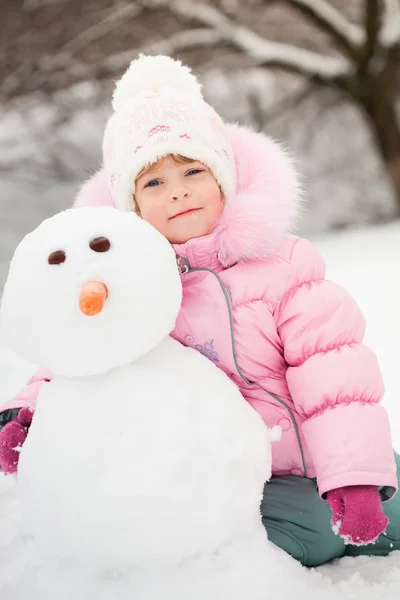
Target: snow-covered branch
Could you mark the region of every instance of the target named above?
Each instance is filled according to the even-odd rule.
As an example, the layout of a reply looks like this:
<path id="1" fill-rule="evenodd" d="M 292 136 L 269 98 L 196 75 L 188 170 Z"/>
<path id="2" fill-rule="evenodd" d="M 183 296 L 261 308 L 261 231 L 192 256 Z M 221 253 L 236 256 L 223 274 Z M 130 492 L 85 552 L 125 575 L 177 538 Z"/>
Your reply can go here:
<path id="1" fill-rule="evenodd" d="M 382 19 L 382 26 L 379 35 L 379 40 L 383 47 L 390 47 L 400 43 L 400 5 L 399 0 L 384 0 L 384 11 Z"/>
<path id="2" fill-rule="evenodd" d="M 171 55 L 180 51 L 194 47 L 209 47 L 223 39 L 222 34 L 211 28 L 200 28 L 177 32 L 166 39 L 143 46 L 139 48 L 114 54 L 104 59 L 102 63 L 102 69 L 112 74 L 117 73 L 123 69 L 135 58 L 139 52 L 155 54 L 166 54 Z"/>
<path id="3" fill-rule="evenodd" d="M 142 7 L 133 2 L 127 5 L 123 5 L 118 9 L 112 10 L 105 18 L 86 29 L 70 40 L 60 50 L 54 57 L 47 57 L 47 59 L 42 65 L 46 70 L 68 65 L 73 57 L 80 51 L 86 47 L 91 43 L 105 36 L 127 20 L 137 17 L 142 11 Z"/>
<path id="4" fill-rule="evenodd" d="M 299 10 L 334 38 L 342 46 L 351 51 L 354 48 L 364 43 L 365 39 L 365 32 L 360 26 L 352 23 L 326 0 L 286 0 L 293 6 Z"/>
<path id="5" fill-rule="evenodd" d="M 284 43 L 272 42 L 265 39 L 244 27 L 236 27 L 225 37 L 253 58 L 257 64 L 279 66 L 283 68 L 295 71 L 307 76 L 313 77 L 322 80 L 333 80 L 344 76 L 350 74 L 351 70 L 351 63 L 344 59 L 326 56 Z"/>
<path id="6" fill-rule="evenodd" d="M 347 59 L 326 56 L 287 44 L 269 41 L 246 27 L 238 25 L 216 8 L 199 2 L 187 2 L 183 0 L 153 0 L 151 4 L 154 7 L 167 7 L 174 13 L 187 20 L 195 19 L 204 25 L 214 29 L 216 39 L 222 39 L 244 52 L 253 59 L 255 64 L 262 65 L 272 65 L 295 71 L 320 80 L 333 80 L 349 74 L 351 70 L 351 64 Z"/>
<path id="7" fill-rule="evenodd" d="M 68 80 L 74 81 L 85 80 L 94 80 L 98 78 L 98 71 L 101 71 L 102 77 L 113 77 L 119 74 L 126 69 L 130 62 L 136 58 L 140 52 L 151 54 L 167 54 L 171 55 L 180 51 L 194 47 L 207 47 L 219 41 L 218 32 L 212 29 L 202 28 L 179 32 L 166 39 L 151 43 L 147 45 L 121 52 L 112 54 L 103 59 L 99 65 L 86 64 L 80 61 L 76 60 L 66 65 L 63 71 L 63 76 Z M 54 76 L 59 78 L 59 72 L 55 69 Z M 47 74 L 47 77 L 51 80 L 53 72 Z"/>
<path id="8" fill-rule="evenodd" d="M 0 97 L 7 99 L 18 89 L 21 79 L 29 79 L 31 84 L 31 92 L 39 89 L 51 79 L 53 75 L 60 80 L 67 81 L 68 75 L 72 75 L 72 81 L 86 78 L 91 79 L 96 68 L 91 65 L 86 65 L 75 59 L 75 55 L 92 43 L 106 36 L 123 23 L 138 16 L 143 10 L 139 3 L 132 3 L 123 5 L 117 9 L 108 10 L 105 17 L 86 29 L 70 40 L 54 55 L 45 55 L 35 64 L 28 60 L 22 63 L 17 70 L 13 71 L 8 77 L 4 78 L 0 85 Z M 129 62 L 120 67 L 122 68 L 126 66 Z"/>

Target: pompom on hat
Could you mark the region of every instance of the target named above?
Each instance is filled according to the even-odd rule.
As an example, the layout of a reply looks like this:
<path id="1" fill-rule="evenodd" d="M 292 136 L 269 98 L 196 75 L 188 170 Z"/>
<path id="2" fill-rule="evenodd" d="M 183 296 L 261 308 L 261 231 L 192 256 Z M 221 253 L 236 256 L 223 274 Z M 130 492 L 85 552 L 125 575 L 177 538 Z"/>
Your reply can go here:
<path id="1" fill-rule="evenodd" d="M 169 154 L 179 154 L 202 162 L 209 167 L 228 202 L 236 190 L 236 172 L 233 152 L 222 120 L 212 107 L 204 101 L 199 83 L 188 67 L 167 56 L 150 56 L 140 55 L 138 59 L 134 60 L 116 85 L 112 104 L 114 111 L 106 126 L 103 143 L 103 159 L 110 192 L 116 207 L 126 211 L 134 210 L 135 179 L 142 169 Z"/>

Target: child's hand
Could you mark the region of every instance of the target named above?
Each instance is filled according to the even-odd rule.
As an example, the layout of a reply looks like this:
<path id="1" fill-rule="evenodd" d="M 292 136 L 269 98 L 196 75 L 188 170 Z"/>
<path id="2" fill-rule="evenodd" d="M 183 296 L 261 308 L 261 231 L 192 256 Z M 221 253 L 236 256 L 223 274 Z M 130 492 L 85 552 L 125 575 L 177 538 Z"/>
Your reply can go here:
<path id="1" fill-rule="evenodd" d="M 359 546 L 375 542 L 378 537 L 385 531 L 389 521 L 383 512 L 378 486 L 360 486 L 344 487 L 329 491 L 327 495 L 327 501 L 332 511 L 333 516 L 331 522 L 334 532 L 344 539 L 347 544 Z"/>
<path id="2" fill-rule="evenodd" d="M 20 411 L 16 418 L 7 424 L 0 432 L 0 466 L 6 475 L 17 472 L 20 450 L 27 436 L 34 412 L 30 407 L 23 407 Z"/>

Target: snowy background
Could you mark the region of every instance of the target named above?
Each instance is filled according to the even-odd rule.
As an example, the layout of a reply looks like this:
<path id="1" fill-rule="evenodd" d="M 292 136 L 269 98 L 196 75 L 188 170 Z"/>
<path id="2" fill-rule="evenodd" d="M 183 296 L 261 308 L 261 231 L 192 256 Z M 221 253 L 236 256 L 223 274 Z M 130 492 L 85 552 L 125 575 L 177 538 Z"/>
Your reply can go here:
<path id="1" fill-rule="evenodd" d="M 227 120 L 242 122 L 282 140 L 296 156 L 307 189 L 308 209 L 298 231 L 315 242 L 327 260 L 328 276 L 352 291 L 368 319 L 367 342 L 377 352 L 386 383 L 385 405 L 391 417 L 394 447 L 400 451 L 399 367 L 400 307 L 398 195 L 393 186 L 393 174 L 400 173 L 400 161 L 393 155 L 386 165 L 364 108 L 341 89 L 333 75 L 345 65 L 343 47 L 358 40 L 366 9 L 378 4 L 364 0 L 291 0 L 206 0 L 200 3 L 152 0 L 133 2 L 125 0 L 2 0 L 0 10 L 0 292 L 4 283 L 11 257 L 20 239 L 46 217 L 70 205 L 80 184 L 100 166 L 102 131 L 109 112 L 112 82 L 141 50 L 167 53 L 182 59 L 193 67 L 203 83 L 205 96 Z M 61 598 L 100 600 L 107 598 L 131 599 L 129 579 L 110 576 L 102 581 L 92 581 L 87 573 L 71 576 L 66 565 L 63 573 L 37 561 L 29 541 L 16 534 L 19 515 L 13 479 L 0 476 L 0 598 L 7 600 Z M 275 588 L 264 595 L 275 600 L 290 598 L 393 600 L 400 596 L 400 552 L 386 559 L 348 558 L 309 572 L 284 557 L 266 566 Z M 35 367 L 22 362 L 2 345 L 0 332 L 0 405 L 23 386 Z M 385 8 L 381 37 L 371 47 L 383 50 L 378 61 L 370 55 L 373 73 L 382 58 L 398 48 L 400 37 L 400 3 L 396 0 L 385 0 L 379 4 Z M 306 52 L 309 70 L 305 75 L 297 59 L 305 54 L 288 52 L 294 45 Z M 279 68 L 272 54 L 296 62 L 298 69 Z M 319 8 L 320 25 L 306 17 L 311 5 Z M 399 74 L 388 67 L 389 79 L 396 86 L 396 110 Z M 324 85 L 316 74 L 317 64 L 326 71 Z M 275 582 L 280 563 L 284 573 L 280 585 Z M 236 23 L 244 28 L 238 44 Z M 377 97 L 384 92 L 377 81 Z"/>

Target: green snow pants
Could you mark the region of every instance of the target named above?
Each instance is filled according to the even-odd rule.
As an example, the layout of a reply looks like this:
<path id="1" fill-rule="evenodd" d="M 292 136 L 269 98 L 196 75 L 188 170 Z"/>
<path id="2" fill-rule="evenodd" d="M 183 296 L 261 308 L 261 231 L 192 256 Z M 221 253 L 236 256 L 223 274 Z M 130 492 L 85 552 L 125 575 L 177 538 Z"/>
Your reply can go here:
<path id="1" fill-rule="evenodd" d="M 375 544 L 359 547 L 344 544 L 343 539 L 334 534 L 330 524 L 331 512 L 327 503 L 319 497 L 315 480 L 298 476 L 291 475 L 272 478 L 265 486 L 263 499 L 261 505 L 262 521 L 267 531 L 269 540 L 276 545 L 291 555 L 303 565 L 309 567 L 319 566 L 333 559 L 345 556 L 373 555 L 378 556 L 384 556 L 395 550 L 400 550 L 400 492 L 392 499 L 383 504 L 383 509 L 390 522 L 387 529 L 386 534 L 380 536 Z M 400 456 L 395 453 L 398 477 L 400 482 Z"/>

